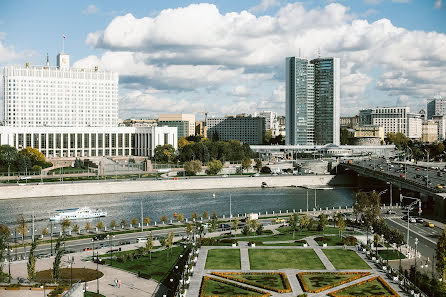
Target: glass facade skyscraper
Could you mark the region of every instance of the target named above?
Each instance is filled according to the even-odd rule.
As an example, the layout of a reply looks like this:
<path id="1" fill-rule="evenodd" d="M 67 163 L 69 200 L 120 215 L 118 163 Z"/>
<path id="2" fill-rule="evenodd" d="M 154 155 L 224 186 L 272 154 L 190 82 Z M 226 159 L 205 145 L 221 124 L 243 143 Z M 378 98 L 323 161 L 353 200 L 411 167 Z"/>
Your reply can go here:
<path id="1" fill-rule="evenodd" d="M 310 61 L 306 59 L 295 57 L 287 57 L 286 62 L 286 143 L 290 145 L 328 144 L 329 143 L 339 144 L 340 132 L 340 113 L 339 109 L 340 93 L 340 79 L 339 68 L 340 70 L 339 58 L 319 58 Z"/>

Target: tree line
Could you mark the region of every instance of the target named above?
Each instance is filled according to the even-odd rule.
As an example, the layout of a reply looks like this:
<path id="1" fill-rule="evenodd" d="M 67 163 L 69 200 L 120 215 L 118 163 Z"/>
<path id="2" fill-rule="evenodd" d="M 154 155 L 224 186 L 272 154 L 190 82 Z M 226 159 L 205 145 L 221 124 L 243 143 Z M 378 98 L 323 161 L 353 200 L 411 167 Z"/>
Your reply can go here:
<path id="1" fill-rule="evenodd" d="M 31 171 L 38 172 L 44 168 L 51 167 L 52 163 L 46 161 L 45 156 L 41 152 L 34 148 L 27 147 L 19 151 L 16 148 L 9 145 L 2 145 L 0 148 L 0 172 L 22 172 Z"/>

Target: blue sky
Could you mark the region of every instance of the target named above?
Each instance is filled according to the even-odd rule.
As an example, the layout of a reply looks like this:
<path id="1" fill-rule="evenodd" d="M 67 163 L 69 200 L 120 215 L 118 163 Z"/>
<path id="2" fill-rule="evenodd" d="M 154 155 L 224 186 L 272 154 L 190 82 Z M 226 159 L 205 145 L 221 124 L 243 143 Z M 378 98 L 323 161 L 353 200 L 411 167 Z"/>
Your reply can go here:
<path id="1" fill-rule="evenodd" d="M 120 114 L 121 118 L 138 117 L 154 117 L 161 112 L 190 112 L 207 109 L 215 115 L 272 109 L 284 115 L 284 56 L 297 55 L 300 49 L 305 57 L 314 58 L 319 48 L 322 56 L 337 56 L 341 58 L 342 78 L 341 114 L 354 115 L 359 109 L 380 105 L 409 105 L 414 112 L 424 107 L 426 99 L 438 94 L 446 96 L 446 0 L 344 0 L 340 1 L 320 0 L 299 2 L 280 0 L 236 1 L 223 0 L 202 2 L 186 1 L 0 1 L 0 66 L 25 63 L 44 64 L 47 52 L 54 65 L 56 55 L 61 49 L 62 33 L 66 34 L 65 51 L 71 55 L 72 64 L 77 67 L 92 67 L 97 65 L 120 73 Z"/>

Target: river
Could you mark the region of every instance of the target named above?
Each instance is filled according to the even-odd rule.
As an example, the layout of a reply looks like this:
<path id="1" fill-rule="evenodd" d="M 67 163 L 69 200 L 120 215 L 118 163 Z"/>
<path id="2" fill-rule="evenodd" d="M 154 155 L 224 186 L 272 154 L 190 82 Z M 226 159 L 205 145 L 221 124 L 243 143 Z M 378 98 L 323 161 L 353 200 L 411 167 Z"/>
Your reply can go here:
<path id="1" fill-rule="evenodd" d="M 17 216 L 22 213 L 30 222 L 34 212 L 35 217 L 35 227 L 38 234 L 43 227 L 47 227 L 49 215 L 54 215 L 56 209 L 73 208 L 87 206 L 93 209 L 97 208 L 107 212 L 109 216 L 91 221 L 94 225 L 97 220 L 102 220 L 107 226 L 112 219 L 119 223 L 123 218 L 129 222 L 133 218 L 140 218 L 141 200 L 143 207 L 144 217 L 148 217 L 153 221 L 160 222 L 160 217 L 164 215 L 173 220 L 174 212 L 181 213 L 186 217 L 190 218 L 195 211 L 201 216 L 206 210 L 211 216 L 214 210 L 220 216 L 229 214 L 229 202 L 231 197 L 233 215 L 254 212 L 269 213 L 297 209 L 307 210 L 307 190 L 302 188 L 286 187 L 282 188 L 264 188 L 226 189 L 183 191 L 128 193 L 97 195 L 67 196 L 58 197 L 0 200 L 0 223 L 13 227 Z M 351 206 L 353 202 L 353 188 L 335 188 L 328 190 L 317 190 L 317 207 L 326 208 Z M 309 209 L 313 208 L 315 203 L 314 190 L 309 190 Z M 85 221 L 76 221 L 81 227 L 85 226 Z"/>

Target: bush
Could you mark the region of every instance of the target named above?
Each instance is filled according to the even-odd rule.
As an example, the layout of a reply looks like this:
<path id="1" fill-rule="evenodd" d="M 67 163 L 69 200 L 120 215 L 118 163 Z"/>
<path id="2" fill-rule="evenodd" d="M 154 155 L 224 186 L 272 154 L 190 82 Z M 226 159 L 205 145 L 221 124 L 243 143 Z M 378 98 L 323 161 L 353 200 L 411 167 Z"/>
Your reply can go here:
<path id="1" fill-rule="evenodd" d="M 305 297 L 309 296 L 305 293 L 297 295 L 297 297 Z"/>
<path id="2" fill-rule="evenodd" d="M 356 245 L 357 243 L 358 242 L 356 237 L 352 236 L 347 236 L 342 239 L 343 244 L 348 245 Z"/>
<path id="3" fill-rule="evenodd" d="M 40 172 L 42 169 L 42 167 L 38 165 L 33 165 L 35 166 L 32 166 L 31 170 L 35 172 Z"/>
<path id="4" fill-rule="evenodd" d="M 269 174 L 273 171 L 270 170 L 272 169 L 266 166 L 263 166 L 260 171 L 260 172 L 265 174 Z"/>
<path id="5" fill-rule="evenodd" d="M 330 240 L 329 239 L 328 237 L 318 237 L 313 239 L 317 242 L 321 242 L 326 243 Z"/>
<path id="6" fill-rule="evenodd" d="M 242 230 L 242 234 L 246 236 L 250 234 L 249 233 L 250 229 L 248 225 L 245 225 Z"/>

